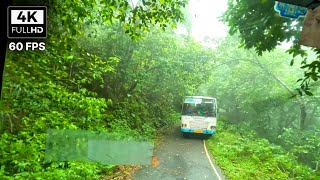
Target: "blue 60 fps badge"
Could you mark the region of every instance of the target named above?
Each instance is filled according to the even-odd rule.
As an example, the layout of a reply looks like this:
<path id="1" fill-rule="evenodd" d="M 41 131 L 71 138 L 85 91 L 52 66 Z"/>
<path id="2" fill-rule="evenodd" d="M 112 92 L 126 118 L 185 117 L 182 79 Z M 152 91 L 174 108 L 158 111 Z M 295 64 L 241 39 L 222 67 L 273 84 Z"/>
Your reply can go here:
<path id="1" fill-rule="evenodd" d="M 7 34 L 8 38 L 13 39 L 25 39 L 46 38 L 47 36 L 47 8 L 44 6 L 9 6 L 8 9 L 8 29 Z"/>

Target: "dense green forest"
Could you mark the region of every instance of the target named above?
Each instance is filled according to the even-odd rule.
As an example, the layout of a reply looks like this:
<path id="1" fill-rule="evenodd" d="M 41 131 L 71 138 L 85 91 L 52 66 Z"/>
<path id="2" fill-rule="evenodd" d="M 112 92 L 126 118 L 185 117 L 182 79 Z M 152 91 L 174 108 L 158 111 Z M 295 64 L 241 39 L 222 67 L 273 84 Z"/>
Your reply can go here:
<path id="1" fill-rule="evenodd" d="M 262 56 L 255 55 L 254 51 L 239 49 L 229 51 L 227 50 L 239 44 L 238 38 L 230 37 L 221 43 L 216 54 L 222 61 L 211 75 L 210 80 L 206 85 L 202 85 L 201 94 L 206 94 L 217 97 L 219 101 L 220 113 L 218 134 L 209 141 L 209 146 L 219 165 L 230 179 L 319 179 L 320 135 L 319 126 L 319 88 L 314 88 L 315 96 L 300 96 L 296 94 L 297 79 L 301 78 L 303 74 L 299 65 L 290 66 L 291 55 L 285 53 L 284 49 L 279 48 Z"/>
<path id="2" fill-rule="evenodd" d="M 99 179 L 123 171 L 119 166 L 80 162 L 45 162 L 46 136 L 48 129 L 67 129 L 100 131 L 135 137 L 142 137 L 152 140 L 157 139 L 157 133 L 161 128 L 175 126 L 179 121 L 180 104 L 185 95 L 205 95 L 218 98 L 219 107 L 218 134 L 209 139 L 209 146 L 217 162 L 229 179 L 241 179 L 259 177 L 263 179 L 320 179 L 320 90 L 318 81 L 320 70 L 318 49 L 305 48 L 298 45 L 295 38 L 302 21 L 296 24 L 290 33 L 283 29 L 290 29 L 293 21 L 289 19 L 283 19 L 271 10 L 274 1 L 258 1 L 254 3 L 248 0 L 239 0 L 237 6 L 230 0 L 228 9 L 222 19 L 230 28 L 230 35 L 215 42 L 217 46 L 209 48 L 194 40 L 190 32 L 192 26 L 190 13 L 185 0 L 153 1 L 93 1 L 52 1 L 38 2 L 48 6 L 48 34 L 45 51 L 23 52 L 7 52 L 0 112 L 2 120 L 0 126 L 0 179 Z M 254 20 L 261 24 L 259 16 L 266 16 L 266 22 L 259 28 L 247 31 L 241 26 Z M 294 43 L 289 50 L 278 47 L 279 43 L 291 39 Z M 262 13 L 258 16 L 239 16 L 251 9 Z M 175 31 L 176 26 L 186 27 L 188 33 L 180 34 Z"/>

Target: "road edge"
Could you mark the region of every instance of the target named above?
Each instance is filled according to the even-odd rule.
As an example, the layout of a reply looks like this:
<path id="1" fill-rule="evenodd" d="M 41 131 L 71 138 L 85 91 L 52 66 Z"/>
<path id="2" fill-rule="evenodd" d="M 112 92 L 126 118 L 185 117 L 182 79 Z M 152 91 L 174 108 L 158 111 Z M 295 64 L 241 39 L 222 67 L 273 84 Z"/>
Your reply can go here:
<path id="1" fill-rule="evenodd" d="M 207 141 L 203 140 L 204 149 L 207 157 L 212 168 L 215 174 L 218 178 L 218 180 L 222 180 L 222 179 L 218 171 L 212 161 L 206 146 L 206 142 Z"/>

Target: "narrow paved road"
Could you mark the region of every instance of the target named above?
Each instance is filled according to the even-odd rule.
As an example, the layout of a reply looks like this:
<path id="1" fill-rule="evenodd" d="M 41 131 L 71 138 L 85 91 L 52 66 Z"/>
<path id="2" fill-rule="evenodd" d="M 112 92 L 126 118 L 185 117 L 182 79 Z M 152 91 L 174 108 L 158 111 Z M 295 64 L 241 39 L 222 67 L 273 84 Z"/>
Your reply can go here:
<path id="1" fill-rule="evenodd" d="M 179 130 L 179 126 L 167 132 L 163 140 L 160 144 L 156 149 L 154 153 L 159 159 L 159 165 L 155 167 L 148 166 L 144 166 L 133 175 L 133 180 L 219 180 L 224 178 L 217 166 L 212 167 L 208 158 L 204 147 L 203 140 L 198 137 L 192 137 L 188 139 L 182 137 L 182 135 Z M 212 162 L 213 162 L 211 155 L 209 155 Z"/>

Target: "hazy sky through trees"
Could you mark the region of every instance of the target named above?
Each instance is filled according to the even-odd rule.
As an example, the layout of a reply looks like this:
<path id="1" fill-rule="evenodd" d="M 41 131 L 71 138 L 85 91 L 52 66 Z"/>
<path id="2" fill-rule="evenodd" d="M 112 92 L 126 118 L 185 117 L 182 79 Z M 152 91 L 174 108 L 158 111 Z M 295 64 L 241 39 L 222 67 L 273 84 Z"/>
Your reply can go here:
<path id="1" fill-rule="evenodd" d="M 190 12 L 192 16 L 192 34 L 195 39 L 199 41 L 203 40 L 206 36 L 208 36 L 212 38 L 222 38 L 226 36 L 227 34 L 227 30 L 228 30 L 227 26 L 220 22 L 218 18 L 223 14 L 223 12 L 227 10 L 227 0 L 190 0 L 189 3 Z"/>
<path id="2" fill-rule="evenodd" d="M 227 10 L 228 6 L 228 0 L 189 0 L 189 10 L 191 14 L 192 20 L 192 35 L 196 41 L 203 42 L 207 36 L 212 39 L 220 39 L 225 37 L 228 33 L 228 27 L 219 21 L 219 17 Z M 290 47 L 292 43 L 283 42 L 280 46 L 280 48 L 284 48 L 286 49 Z M 209 45 L 207 41 L 205 46 L 216 47 L 216 44 Z"/>

